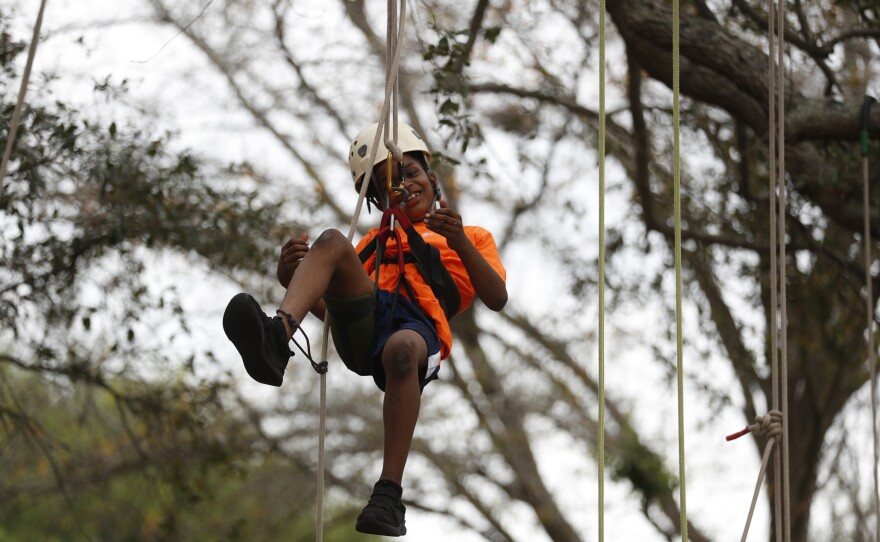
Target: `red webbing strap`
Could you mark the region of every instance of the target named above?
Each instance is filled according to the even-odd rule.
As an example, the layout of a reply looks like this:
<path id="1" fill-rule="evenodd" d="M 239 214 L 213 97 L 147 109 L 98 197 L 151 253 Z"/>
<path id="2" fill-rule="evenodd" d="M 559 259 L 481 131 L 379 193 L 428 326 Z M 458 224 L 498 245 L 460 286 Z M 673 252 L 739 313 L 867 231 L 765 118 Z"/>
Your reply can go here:
<path id="1" fill-rule="evenodd" d="M 402 248 L 402 239 L 399 231 L 395 228 L 391 226 L 391 217 L 394 216 L 404 229 L 412 227 L 412 224 L 401 208 L 393 208 L 384 210 L 382 217 L 379 230 L 376 235 L 378 240 L 380 250 L 376 250 L 377 258 L 382 254 L 384 254 L 385 246 L 389 237 L 393 237 L 397 245 L 397 259 L 399 276 L 403 277 L 405 272 L 405 267 L 404 254 Z M 376 268 L 377 277 L 378 275 L 380 266 L 377 263 Z"/>

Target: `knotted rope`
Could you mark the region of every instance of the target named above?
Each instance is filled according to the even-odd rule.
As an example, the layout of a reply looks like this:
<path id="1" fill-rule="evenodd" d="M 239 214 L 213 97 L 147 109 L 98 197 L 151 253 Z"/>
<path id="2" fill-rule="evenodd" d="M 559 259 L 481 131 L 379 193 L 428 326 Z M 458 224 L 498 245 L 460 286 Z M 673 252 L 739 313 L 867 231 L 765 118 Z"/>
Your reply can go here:
<path id="1" fill-rule="evenodd" d="M 396 0 L 388 0 L 385 96 L 369 160 L 370 164 L 374 163 L 379 144 L 391 110 L 392 114 L 393 135 L 385 144 L 388 149 L 397 149 L 395 157 L 400 159 L 400 153 L 396 145 L 398 138 L 398 101 L 399 85 L 398 80 L 400 59 L 405 27 L 406 9 L 406 0 L 400 0 L 399 17 Z M 317 542 L 323 542 L 323 513 L 324 491 L 326 423 L 326 373 L 321 373 L 320 378 L 320 400 L 317 487 Z M 348 234 L 348 241 L 352 242 L 372 175 L 372 167 L 366 169 Z M 322 365 L 327 363 L 330 315 L 326 314 L 324 320 L 321 355 Z"/>
<path id="2" fill-rule="evenodd" d="M 787 404 L 787 342 L 785 217 L 786 213 L 785 166 L 784 149 L 785 142 L 784 67 L 784 0 L 778 0 L 778 23 L 774 25 L 775 11 L 771 0 L 768 11 L 768 129 L 770 238 L 771 300 L 769 327 L 771 359 L 771 393 L 772 409 L 768 417 L 758 417 L 755 424 L 738 433 L 728 436 L 727 440 L 732 440 L 751 431 L 770 431 L 770 440 L 765 449 L 757 483 L 741 541 L 746 541 L 757 498 L 771 452 L 778 443 L 782 453 L 774 455 L 774 509 L 777 541 L 790 541 L 789 474 Z M 778 52 L 775 45 L 776 37 L 779 41 Z M 777 259 L 777 244 L 779 255 Z"/>
<path id="3" fill-rule="evenodd" d="M 750 432 L 754 432 L 757 436 L 768 435 L 768 440 L 764 450 L 761 467 L 759 473 L 745 527 L 741 540 L 745 542 L 747 538 L 757 500 L 767 467 L 769 462 L 770 454 L 779 441 L 784 431 L 783 424 L 783 413 L 777 410 L 771 410 L 766 416 L 757 416 L 754 424 L 750 425 L 743 430 L 727 437 L 728 441 L 733 440 Z"/>
<path id="4" fill-rule="evenodd" d="M 29 48 L 28 55 L 17 100 L 9 130 L 4 153 L 0 165 L 0 202 L 2 202 L 2 188 L 7 172 L 8 166 L 15 140 L 25 99 L 31 71 L 36 52 L 41 27 L 46 4 L 46 0 L 42 0 L 38 13 L 31 42 Z"/>

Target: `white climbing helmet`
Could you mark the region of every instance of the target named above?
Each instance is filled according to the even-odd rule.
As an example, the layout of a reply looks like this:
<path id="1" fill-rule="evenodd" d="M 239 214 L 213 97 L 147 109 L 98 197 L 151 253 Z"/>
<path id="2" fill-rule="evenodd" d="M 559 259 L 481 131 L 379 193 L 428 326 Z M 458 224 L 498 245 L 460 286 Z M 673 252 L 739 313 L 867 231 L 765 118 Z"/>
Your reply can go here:
<path id="1" fill-rule="evenodd" d="M 352 142 L 349 155 L 349 163 L 352 176 L 356 188 L 367 170 L 388 159 L 388 151 L 385 147 L 384 142 L 387 138 L 383 136 L 380 140 L 380 145 L 372 165 L 369 161 L 372 145 L 375 139 L 378 123 L 374 123 L 361 131 Z M 400 121 L 399 125 L 397 145 L 402 153 L 413 152 L 423 152 L 428 163 L 432 157 L 424 141 L 412 127 Z"/>

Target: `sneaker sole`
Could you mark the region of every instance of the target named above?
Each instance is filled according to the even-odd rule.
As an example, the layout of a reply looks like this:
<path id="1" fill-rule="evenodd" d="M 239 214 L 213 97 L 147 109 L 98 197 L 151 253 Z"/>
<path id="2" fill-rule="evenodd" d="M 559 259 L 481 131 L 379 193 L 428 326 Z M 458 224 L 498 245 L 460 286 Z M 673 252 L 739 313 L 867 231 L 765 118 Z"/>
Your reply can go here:
<path id="1" fill-rule="evenodd" d="M 234 345 L 241 356 L 247 373 L 257 382 L 278 387 L 282 384 L 283 374 L 272 368 L 267 362 L 268 357 L 264 349 L 265 337 L 262 322 L 265 315 L 259 305 L 253 297 L 245 293 L 240 293 L 233 297 L 224 312 L 223 323 L 224 332 Z"/>
<path id="2" fill-rule="evenodd" d="M 356 525 L 356 531 L 366 534 L 388 536 L 393 537 L 397 537 L 406 535 L 407 530 L 405 525 L 399 526 L 389 524 L 381 521 L 371 514 L 365 514 L 358 518 Z"/>

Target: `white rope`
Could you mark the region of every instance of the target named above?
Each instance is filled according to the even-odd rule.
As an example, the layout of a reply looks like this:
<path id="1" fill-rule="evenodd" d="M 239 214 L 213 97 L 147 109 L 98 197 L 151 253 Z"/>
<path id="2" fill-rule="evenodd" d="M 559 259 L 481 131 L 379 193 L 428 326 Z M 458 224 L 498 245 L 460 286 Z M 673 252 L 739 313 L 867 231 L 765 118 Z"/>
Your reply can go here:
<path id="1" fill-rule="evenodd" d="M 746 429 L 753 432 L 757 435 L 767 434 L 769 439 L 765 447 L 761 465 L 745 527 L 741 540 L 741 542 L 745 542 L 747 538 L 751 522 L 760 490 L 769 461 L 769 456 L 775 447 L 782 432 L 782 413 L 776 410 L 772 410 L 765 416 L 758 416 L 755 423 Z"/>
<path id="2" fill-rule="evenodd" d="M 877 407 L 876 394 L 876 359 L 874 335 L 874 313 L 872 279 L 871 267 L 872 263 L 871 235 L 870 230 L 870 211 L 868 157 L 864 155 L 863 162 L 864 233 L 867 323 L 868 357 L 870 372 L 870 388 L 872 419 L 873 452 L 872 475 L 874 485 L 873 496 L 876 526 L 875 541 L 880 542 L 880 500 L 878 496 L 878 475 L 877 471 L 878 457 Z"/>
<path id="3" fill-rule="evenodd" d="M 877 100 L 870 96 L 865 96 L 862 112 L 860 140 L 862 159 L 864 234 L 864 258 L 866 293 L 866 326 L 868 359 L 870 375 L 870 391 L 873 455 L 872 471 L 873 485 L 872 497 L 875 516 L 875 542 L 880 542 L 880 483 L 878 479 L 878 449 L 880 445 L 878 441 L 876 388 L 877 377 L 876 370 L 876 350 L 874 336 L 874 322 L 875 314 L 873 294 L 873 282 L 871 269 L 873 264 L 870 222 L 869 158 L 870 142 L 869 134 L 870 114 L 871 105 Z"/>
<path id="4" fill-rule="evenodd" d="M 778 36 L 779 42 L 778 55 L 777 88 L 778 92 L 779 142 L 778 148 L 779 156 L 779 204 L 780 288 L 781 363 L 780 389 L 783 424 L 782 429 L 782 494 L 783 507 L 781 511 L 777 508 L 777 522 L 781 513 L 783 521 L 785 542 L 790 542 L 790 501 L 788 395 L 788 362 L 787 317 L 786 228 L 785 221 L 787 205 L 786 200 L 785 169 L 785 51 L 785 0 L 778 0 Z"/>
<path id="5" fill-rule="evenodd" d="M 767 83 L 768 91 L 767 108 L 769 119 L 767 132 L 768 136 L 768 167 L 770 218 L 770 345 L 771 403 L 773 409 L 779 409 L 779 270 L 776 252 L 777 226 L 776 213 L 776 48 L 774 17 L 776 13 L 771 0 L 767 7 L 767 28 L 768 48 L 767 55 L 769 62 L 767 69 Z M 774 483 L 777 489 L 782 482 L 782 462 L 778 454 L 774 458 Z M 778 491 L 774 491 L 774 513 L 777 519 L 782 512 L 782 496 Z M 743 540 L 748 533 L 748 523 L 746 529 Z"/>
<path id="6" fill-rule="evenodd" d="M 385 96 L 368 164 L 374 163 L 379 144 L 389 115 L 389 110 L 393 108 L 393 137 L 391 143 L 396 147 L 397 138 L 398 80 L 400 58 L 405 28 L 406 8 L 406 0 L 400 0 L 400 12 L 398 20 L 396 0 L 388 0 L 388 32 L 387 39 Z M 325 463 L 326 419 L 326 373 L 321 373 L 320 381 L 319 460 L 317 477 L 318 493 L 316 501 L 317 511 L 317 542 L 323 542 L 323 503 Z M 372 167 L 366 169 L 348 234 L 348 239 L 351 243 L 356 231 L 363 205 L 372 175 Z M 329 336 L 329 314 L 325 314 L 322 338 L 321 362 L 327 363 Z"/>
<path id="7" fill-rule="evenodd" d="M 776 528 L 775 537 L 777 542 L 790 541 L 790 510 L 787 402 L 787 358 L 786 261 L 785 228 L 786 204 L 784 148 L 785 142 L 784 88 L 784 0 L 778 0 L 778 21 L 774 26 L 775 13 L 772 0 L 768 4 L 768 165 L 770 232 L 770 314 L 769 323 L 771 366 L 771 412 L 765 417 L 758 417 L 755 424 L 727 438 L 731 440 L 752 431 L 758 434 L 769 433 L 770 438 L 764 449 L 761 467 L 741 540 L 746 541 L 760 490 L 772 451 L 779 446 L 782 450 L 774 456 L 774 516 Z M 776 36 L 780 45 L 775 50 Z"/>
<path id="8" fill-rule="evenodd" d="M 777 187 L 778 183 L 776 166 L 777 154 L 776 145 L 777 139 L 776 116 L 776 95 L 775 20 L 776 14 L 772 0 L 768 3 L 768 93 L 768 146 L 769 162 L 768 166 L 770 227 L 771 308 L 770 326 L 771 336 L 770 346 L 771 352 L 771 405 L 774 410 L 779 409 L 779 344 L 778 309 L 779 280 L 777 251 L 778 229 L 777 214 Z M 774 457 L 774 487 L 779 488 L 782 482 L 781 472 L 782 468 L 781 459 L 777 453 Z M 774 511 L 781 510 L 782 493 L 774 490 Z M 781 523 L 777 518 L 776 542 L 782 541 Z"/>
<path id="9" fill-rule="evenodd" d="M 13 114 L 6 143 L 5 149 L 0 167 L 0 201 L 2 201 L 2 188 L 7 172 L 8 166 L 17 132 L 24 103 L 32 67 L 39 39 L 39 35 L 43 19 L 46 4 L 46 0 L 42 0 L 36 21 L 32 38 L 29 48 L 28 55 L 22 78 L 21 86 L 19 91 L 18 98 Z"/>

